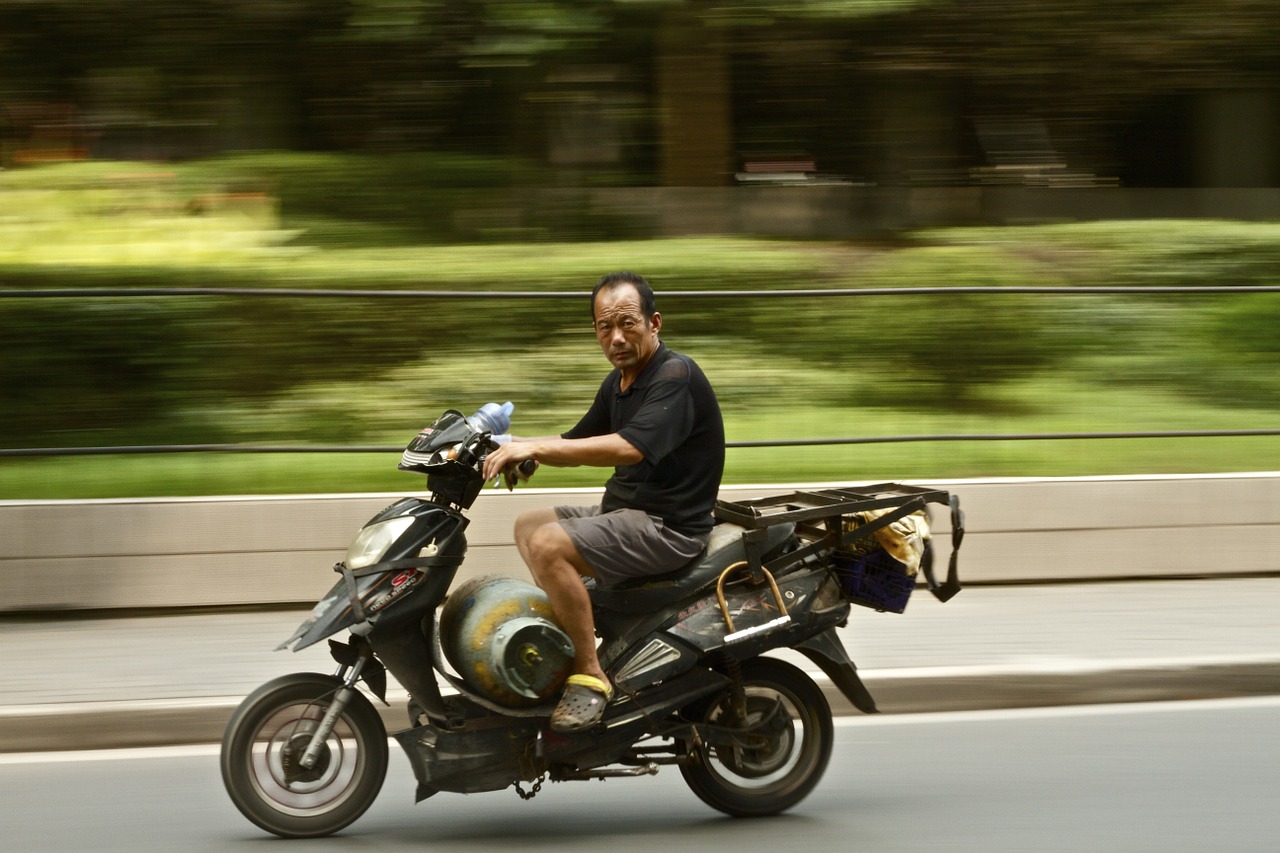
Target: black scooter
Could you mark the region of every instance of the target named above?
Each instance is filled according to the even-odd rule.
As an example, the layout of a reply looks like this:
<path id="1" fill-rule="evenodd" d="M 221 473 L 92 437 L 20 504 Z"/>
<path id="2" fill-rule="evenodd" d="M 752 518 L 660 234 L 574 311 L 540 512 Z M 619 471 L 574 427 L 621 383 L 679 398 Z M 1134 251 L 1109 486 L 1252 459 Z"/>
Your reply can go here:
<path id="1" fill-rule="evenodd" d="M 790 647 L 813 661 L 858 709 L 872 714 L 876 707 L 836 634 L 854 603 L 900 613 L 916 581 L 871 544 L 877 532 L 935 502 L 951 508 L 952 555 L 946 583 L 935 583 L 927 548 L 923 568 L 933 594 L 945 602 L 959 590 L 955 558 L 964 530 L 958 499 L 944 491 L 896 484 L 802 492 L 750 501 L 717 503 L 717 525 L 704 555 L 682 570 L 621 587 L 592 588 L 601 661 L 616 690 L 601 722 L 588 731 L 563 736 L 549 731 L 548 719 L 572 660 L 572 645 L 554 622 L 541 591 L 524 582 L 496 577 L 475 579 L 449 591 L 466 552 L 467 510 L 481 491 L 483 459 L 495 447 L 490 429 L 450 409 L 410 444 L 399 467 L 427 474 L 430 497 L 400 499 L 373 517 L 356 535 L 345 559 L 333 568 L 342 576 L 283 647 L 300 649 L 347 629 L 347 642 L 329 639 L 337 674 L 297 673 L 258 687 L 235 711 L 224 734 L 220 759 L 224 784 L 237 808 L 257 826 L 282 837 L 322 837 L 346 828 L 374 803 L 388 767 L 388 740 L 382 719 L 358 684 L 385 704 L 388 670 L 410 695 L 408 727 L 395 735 L 416 771 L 418 802 L 440 791 L 471 793 L 511 788 L 528 800 L 544 782 L 656 774 L 660 765 L 675 764 L 694 793 L 710 806 L 734 816 L 775 814 L 799 803 L 819 782 L 832 750 L 833 717 L 823 691 L 803 670 L 762 653 Z"/>

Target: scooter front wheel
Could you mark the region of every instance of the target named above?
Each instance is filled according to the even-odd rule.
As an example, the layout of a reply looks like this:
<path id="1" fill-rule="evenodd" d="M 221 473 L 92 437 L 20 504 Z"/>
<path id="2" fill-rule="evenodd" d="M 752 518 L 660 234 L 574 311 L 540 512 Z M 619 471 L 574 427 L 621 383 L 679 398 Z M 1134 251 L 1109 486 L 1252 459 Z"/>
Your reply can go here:
<path id="1" fill-rule="evenodd" d="M 733 816 L 765 816 L 792 808 L 812 791 L 825 771 L 832 751 L 834 729 L 830 708 L 820 688 L 803 671 L 783 661 L 759 657 L 741 663 L 743 693 L 736 695 L 732 687 L 699 702 L 685 714 L 706 727 L 706 741 L 695 747 L 696 762 L 681 765 L 682 775 L 693 792 L 706 804 Z"/>
<path id="2" fill-rule="evenodd" d="M 221 768 L 224 784 L 234 804 L 251 821 L 268 832 L 289 838 L 329 836 L 352 823 L 372 805 L 385 779 L 388 762 L 386 729 L 372 704 L 358 692 L 351 695 L 311 767 L 303 767 L 302 757 L 342 682 L 334 676 L 300 672 L 272 680 L 251 693 L 232 715 L 222 741 Z"/>

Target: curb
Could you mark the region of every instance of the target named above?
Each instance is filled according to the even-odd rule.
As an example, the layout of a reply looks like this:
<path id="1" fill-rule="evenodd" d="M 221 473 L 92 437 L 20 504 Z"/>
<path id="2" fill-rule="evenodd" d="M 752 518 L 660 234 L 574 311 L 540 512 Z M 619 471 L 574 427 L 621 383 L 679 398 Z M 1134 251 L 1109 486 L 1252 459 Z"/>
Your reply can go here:
<path id="1" fill-rule="evenodd" d="M 865 680 L 882 713 L 889 714 L 997 709 L 1228 698 L 1280 694 L 1280 661 L 1203 663 L 1184 666 L 1125 667 L 1084 672 L 1045 671 L 999 672 L 986 675 L 957 676 L 938 675 L 926 678 L 878 679 L 874 671 L 865 673 Z M 857 713 L 844 696 L 823 685 L 835 714 Z"/>
<path id="2" fill-rule="evenodd" d="M 1073 671 L 1047 669 L 937 672 L 913 676 L 909 670 L 884 671 L 868 670 L 861 673 L 882 714 L 893 714 L 1243 697 L 1280 694 L 1280 660 L 1221 663 L 1199 662 L 1186 665 L 1132 666 Z M 76 703 L 0 708 L 0 753 L 107 749 L 219 742 L 229 718 L 243 697 Z M 408 725 L 403 696 L 378 709 L 389 732 L 400 731 Z M 850 715 L 858 713 L 822 674 L 814 674 L 836 715 Z"/>

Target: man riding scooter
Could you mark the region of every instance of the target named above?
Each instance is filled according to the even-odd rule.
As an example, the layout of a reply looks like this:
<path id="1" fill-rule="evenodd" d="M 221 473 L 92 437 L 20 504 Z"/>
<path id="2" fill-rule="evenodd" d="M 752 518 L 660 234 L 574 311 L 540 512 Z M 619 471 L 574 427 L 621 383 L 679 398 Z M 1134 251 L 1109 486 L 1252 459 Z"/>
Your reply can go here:
<path id="1" fill-rule="evenodd" d="M 528 461 L 560 467 L 579 466 L 615 467 L 599 506 L 563 506 L 525 511 L 515 520 L 515 545 L 574 645 L 574 670 L 551 717 L 551 729 L 560 733 L 588 729 L 600 719 L 614 690 L 598 661 L 592 605 L 582 579 L 590 576 L 606 587 L 628 579 L 676 571 L 705 549 L 713 523 L 712 513 L 724 468 L 724 428 L 716 397 L 705 375 L 692 359 L 669 349 L 658 339 L 662 324 L 649 282 L 633 272 L 603 275 L 592 292 L 592 316 L 598 342 L 614 369 L 604 379 L 592 405 L 576 426 L 559 436 L 514 439 L 487 456 L 483 474 L 489 480 Z"/>

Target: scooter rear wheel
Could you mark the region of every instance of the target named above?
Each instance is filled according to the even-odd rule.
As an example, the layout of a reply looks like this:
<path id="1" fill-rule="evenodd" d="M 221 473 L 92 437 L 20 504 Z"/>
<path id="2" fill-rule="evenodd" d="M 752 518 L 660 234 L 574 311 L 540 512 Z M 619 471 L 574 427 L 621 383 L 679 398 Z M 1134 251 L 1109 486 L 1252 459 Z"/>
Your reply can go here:
<path id="1" fill-rule="evenodd" d="M 700 702 L 686 713 L 694 720 L 716 728 L 719 745 L 702 744 L 695 749 L 698 761 L 680 766 L 687 785 L 704 803 L 733 816 L 761 816 L 779 813 L 799 803 L 819 782 L 829 761 L 833 742 L 833 724 L 830 708 L 821 690 L 803 671 L 778 659 L 756 658 L 742 663 L 746 718 L 736 708 L 731 688 Z M 724 731 L 742 730 L 735 743 L 724 743 Z"/>
<path id="2" fill-rule="evenodd" d="M 333 676 L 299 672 L 269 681 L 249 695 L 232 716 L 222 742 L 221 767 L 224 784 L 234 804 L 251 821 L 268 832 L 288 838 L 329 836 L 352 823 L 372 805 L 385 779 L 388 762 L 387 732 L 371 703 L 359 692 L 352 695 L 322 747 L 314 767 L 305 769 L 299 761 L 342 682 Z"/>

